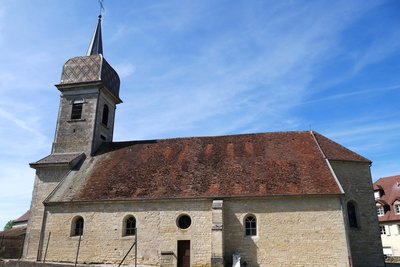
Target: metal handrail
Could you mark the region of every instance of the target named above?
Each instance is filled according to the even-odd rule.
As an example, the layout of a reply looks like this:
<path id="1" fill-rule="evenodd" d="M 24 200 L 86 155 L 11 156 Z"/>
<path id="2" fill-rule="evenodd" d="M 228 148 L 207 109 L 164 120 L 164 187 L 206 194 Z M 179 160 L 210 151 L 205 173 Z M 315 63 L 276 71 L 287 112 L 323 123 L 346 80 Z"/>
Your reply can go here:
<path id="1" fill-rule="evenodd" d="M 135 240 L 131 247 L 130 248 L 121 261 L 118 266 L 119 267 L 120 267 L 125 260 L 128 255 L 134 246 L 135 246 L 135 267 L 137 267 L 137 228 L 135 228 Z"/>

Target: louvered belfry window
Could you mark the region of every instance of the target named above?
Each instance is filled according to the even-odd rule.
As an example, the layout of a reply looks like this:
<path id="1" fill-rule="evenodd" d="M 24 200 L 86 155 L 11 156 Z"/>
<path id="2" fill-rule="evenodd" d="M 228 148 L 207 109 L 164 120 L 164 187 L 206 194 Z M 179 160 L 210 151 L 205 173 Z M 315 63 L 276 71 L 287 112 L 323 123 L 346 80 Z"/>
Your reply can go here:
<path id="1" fill-rule="evenodd" d="M 71 120 L 77 120 L 82 118 L 83 103 L 79 102 L 74 102 L 72 105 Z"/>

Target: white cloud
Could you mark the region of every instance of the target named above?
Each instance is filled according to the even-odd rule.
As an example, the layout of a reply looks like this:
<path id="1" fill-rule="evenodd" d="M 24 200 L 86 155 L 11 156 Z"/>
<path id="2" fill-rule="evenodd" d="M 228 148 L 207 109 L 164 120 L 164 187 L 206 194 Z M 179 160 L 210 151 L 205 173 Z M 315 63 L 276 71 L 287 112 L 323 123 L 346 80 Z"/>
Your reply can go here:
<path id="1" fill-rule="evenodd" d="M 121 63 L 116 65 L 115 64 L 115 68 L 121 79 L 132 75 L 135 71 L 135 66 L 133 64 L 129 63 Z"/>

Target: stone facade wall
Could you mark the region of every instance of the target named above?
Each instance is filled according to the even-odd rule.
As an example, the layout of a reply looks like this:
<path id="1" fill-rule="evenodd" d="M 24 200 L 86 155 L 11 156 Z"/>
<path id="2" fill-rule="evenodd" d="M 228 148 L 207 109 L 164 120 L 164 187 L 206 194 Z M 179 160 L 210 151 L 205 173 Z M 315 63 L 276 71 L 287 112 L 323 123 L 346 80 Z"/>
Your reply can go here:
<path id="1" fill-rule="evenodd" d="M 95 122 L 95 118 L 97 107 L 98 90 L 93 88 L 91 93 L 84 93 L 78 90 L 72 95 L 62 95 L 61 98 L 56 133 L 52 153 L 60 153 L 83 152 L 90 154 L 91 150 Z M 75 120 L 71 120 L 72 104 L 74 100 L 84 100 L 81 119 Z"/>
<path id="2" fill-rule="evenodd" d="M 72 267 L 76 265 L 72 264 L 63 264 L 57 263 L 37 262 L 29 261 L 11 260 L 1 261 L 0 259 L 0 267 Z M 77 265 L 78 267 L 81 266 L 81 267 L 86 265 Z"/>
<path id="3" fill-rule="evenodd" d="M 179 200 L 136 202 L 80 203 L 59 204 L 47 206 L 48 212 L 41 253 L 41 261 L 46 254 L 46 261 L 74 263 L 78 247 L 79 236 L 71 236 L 72 223 L 75 216 L 83 216 L 85 224 L 77 263 L 119 263 L 125 255 L 135 240 L 135 236 L 124 236 L 124 218 L 132 214 L 136 219 L 138 247 L 138 264 L 150 266 L 177 266 L 177 240 L 190 240 L 191 266 L 211 266 L 213 258 L 219 244 L 214 242 L 221 237 L 215 238 L 213 228 L 220 228 L 220 221 L 216 215 L 216 208 L 212 206 L 212 200 L 189 200 Z M 242 263 L 246 262 L 248 266 L 349 266 L 349 260 L 343 215 L 339 196 L 311 197 L 299 197 L 244 199 L 224 199 L 222 207 L 222 219 L 225 266 L 231 266 L 232 253 L 239 252 L 242 257 Z M 245 236 L 244 219 L 249 213 L 257 217 L 257 235 L 251 237 Z M 188 214 L 192 220 L 191 226 L 186 230 L 178 229 L 177 220 L 181 214 Z M 125 261 L 128 265 L 134 263 L 134 248 Z M 48 243 L 48 235 L 52 232 Z"/>
<path id="4" fill-rule="evenodd" d="M 78 88 L 72 92 L 66 93 L 61 96 L 60 105 L 55 139 L 53 145 L 53 153 L 85 152 L 89 155 L 97 149 L 103 141 L 112 141 L 113 137 L 114 118 L 116 105 L 114 101 L 109 98 L 101 89 L 95 88 L 80 89 Z M 83 100 L 82 115 L 82 119 L 71 120 L 71 115 L 73 103 L 76 100 Z M 107 126 L 102 123 L 103 108 L 106 103 L 109 109 L 108 124 Z M 92 143 L 94 143 L 93 150 L 92 149 Z M 103 140 L 101 137 L 103 135 Z"/>
<path id="5" fill-rule="evenodd" d="M 351 200 L 357 204 L 358 210 L 357 218 L 360 226 L 356 229 L 347 227 L 347 231 L 349 238 L 352 260 L 354 266 L 384 266 L 383 256 L 377 217 L 371 177 L 370 171 L 370 167 L 368 163 L 351 162 L 335 161 L 331 161 L 331 165 L 346 194 L 342 197 L 344 215 L 346 222 L 348 222 L 347 209 L 347 202 Z"/>
<path id="6" fill-rule="evenodd" d="M 224 230 L 225 258 L 226 266 L 232 266 L 232 253 L 240 252 L 242 265 L 245 261 L 248 266 L 349 266 L 348 253 L 340 201 L 338 196 L 311 198 L 304 197 L 294 198 L 271 198 L 247 200 L 224 200 Z M 245 236 L 244 219 L 249 213 L 257 217 L 257 236 Z"/>
<path id="7" fill-rule="evenodd" d="M 80 263 L 119 263 L 134 242 L 134 236 L 123 236 L 123 220 L 128 215 L 133 215 L 136 219 L 138 247 L 138 265 L 152 265 L 159 266 L 162 253 L 173 252 L 172 263 L 165 264 L 176 266 L 177 240 L 190 240 L 191 252 L 191 266 L 211 266 L 211 231 L 212 223 L 211 200 L 189 200 L 184 201 L 141 202 L 89 204 L 49 206 L 42 255 L 45 255 L 49 231 L 51 235 L 46 256 L 46 261 L 75 262 L 79 236 L 71 236 L 71 224 L 74 217 L 78 215 L 84 217 L 84 232 L 82 237 L 78 261 Z M 182 230 L 177 227 L 176 219 L 182 214 L 188 214 L 192 219 L 192 224 L 188 229 Z M 132 265 L 135 253 L 131 252 L 125 262 Z"/>
<path id="8" fill-rule="evenodd" d="M 43 202 L 48 195 L 52 192 L 61 180 L 68 172 L 68 170 L 64 168 L 57 168 L 49 169 L 41 168 L 36 170 L 36 174 L 35 178 L 31 204 L 30 209 L 30 217 L 28 223 L 26 237 L 24 245 L 24 252 L 23 254 L 25 259 L 35 260 L 37 256 L 41 229 L 42 227 L 42 221 L 44 213 L 44 207 Z"/>
<path id="9" fill-rule="evenodd" d="M 104 93 L 100 90 L 100 95 L 97 106 L 97 119 L 95 123 L 94 146 L 94 153 L 103 141 L 111 142 L 113 139 L 113 134 L 115 115 L 116 104 Z M 108 121 L 108 125 L 104 125 L 102 122 L 103 112 L 103 108 L 106 103 L 109 109 Z M 104 141 L 101 136 L 102 136 L 106 139 Z"/>
<path id="10" fill-rule="evenodd" d="M 23 250 L 23 246 L 25 237 L 25 234 L 17 236 L 0 236 L 0 259 L 17 259 L 21 258 Z"/>

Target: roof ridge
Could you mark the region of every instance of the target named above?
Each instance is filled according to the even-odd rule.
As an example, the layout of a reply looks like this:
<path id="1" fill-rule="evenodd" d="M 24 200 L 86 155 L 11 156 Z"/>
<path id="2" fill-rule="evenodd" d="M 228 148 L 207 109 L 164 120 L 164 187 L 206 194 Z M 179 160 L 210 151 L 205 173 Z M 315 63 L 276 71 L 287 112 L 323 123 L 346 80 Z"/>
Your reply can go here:
<path id="1" fill-rule="evenodd" d="M 387 179 L 400 178 L 400 175 L 394 175 L 390 176 L 381 177 L 376 181 L 379 181 L 381 179 Z"/>
<path id="2" fill-rule="evenodd" d="M 339 188 L 344 195 L 345 192 L 340 182 L 335 174 L 335 173 L 329 161 L 317 140 L 314 134 L 314 131 L 310 130 L 310 134 L 312 137 L 312 138 L 316 144 L 324 159 L 331 173 L 331 174 L 334 178 Z"/>
<path id="3" fill-rule="evenodd" d="M 298 131 L 284 131 L 266 132 L 246 133 L 231 134 L 215 135 L 190 136 L 176 137 L 157 138 L 151 139 L 130 140 L 123 141 L 109 142 L 107 143 L 115 144 L 119 144 L 137 142 L 148 142 L 153 141 L 174 140 L 184 139 L 211 138 L 220 138 L 225 137 L 246 136 L 262 135 L 269 134 L 286 134 L 297 133 L 302 134 L 310 132 L 307 130 L 300 130 Z"/>
<path id="4" fill-rule="evenodd" d="M 372 163 L 372 161 L 366 158 L 358 153 L 331 139 L 321 134 L 314 131 L 313 130 L 313 134 L 316 138 L 321 147 L 321 148 L 326 156 L 329 160 L 341 160 L 348 161 L 363 162 L 367 162 Z M 348 153 L 348 158 L 344 157 L 342 157 L 344 152 Z M 329 148 L 329 144 L 336 146 L 336 148 L 332 146 L 330 147 Z M 343 151 L 337 151 L 338 149 Z M 340 156 L 337 156 L 339 152 Z"/>

